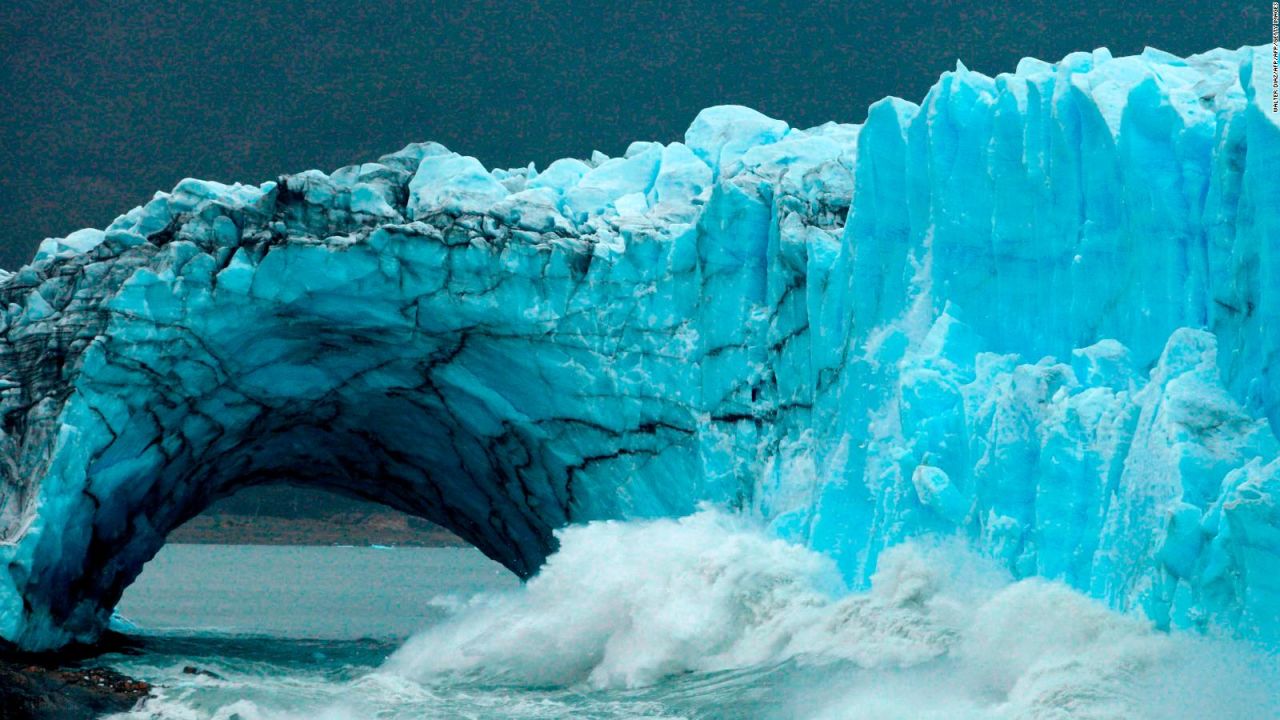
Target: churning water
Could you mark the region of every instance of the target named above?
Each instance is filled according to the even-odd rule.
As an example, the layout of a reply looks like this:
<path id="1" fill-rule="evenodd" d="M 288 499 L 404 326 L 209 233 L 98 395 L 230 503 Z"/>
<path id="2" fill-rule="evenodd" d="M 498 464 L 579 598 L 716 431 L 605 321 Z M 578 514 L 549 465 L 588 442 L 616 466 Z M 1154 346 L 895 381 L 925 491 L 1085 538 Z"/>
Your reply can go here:
<path id="1" fill-rule="evenodd" d="M 1059 584 L 1036 580 L 1015 582 L 956 543 L 908 544 L 885 553 L 870 591 L 849 593 L 827 557 L 774 539 L 738 517 L 710 510 L 679 520 L 594 524 L 564 531 L 561 549 L 525 587 L 473 550 L 195 546 L 167 546 L 127 594 L 119 609 L 142 639 L 139 654 L 111 656 L 115 668 L 156 684 L 158 695 L 122 718 L 349 720 L 355 718 L 1102 718 L 1280 718 L 1280 657 L 1238 642 L 1154 631 L 1140 619 L 1119 615 Z"/>

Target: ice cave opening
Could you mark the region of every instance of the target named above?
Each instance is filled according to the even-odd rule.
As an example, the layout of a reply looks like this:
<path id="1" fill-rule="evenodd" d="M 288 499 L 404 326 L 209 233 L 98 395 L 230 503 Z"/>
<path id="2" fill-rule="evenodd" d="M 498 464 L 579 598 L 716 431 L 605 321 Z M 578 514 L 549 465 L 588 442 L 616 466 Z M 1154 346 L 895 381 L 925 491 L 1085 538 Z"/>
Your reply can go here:
<path id="1" fill-rule="evenodd" d="M 170 533 L 214 504 L 248 487 L 281 483 L 357 497 L 442 526 L 519 576 L 529 577 L 553 549 L 553 523 L 567 511 L 522 488 L 538 476 L 540 445 L 517 427 L 505 427 L 479 409 L 455 410 L 445 398 L 458 399 L 459 388 L 440 378 L 436 390 L 424 392 L 419 386 L 432 383 L 430 351 L 405 364 L 385 357 L 366 372 L 334 367 L 344 362 L 308 359 L 305 369 L 277 357 L 274 365 L 236 366 L 254 354 L 245 349 L 202 360 L 222 377 L 198 392 L 171 384 L 199 382 L 200 373 L 184 361 L 181 373 L 166 374 L 158 361 L 137 359 L 138 343 L 116 345 L 114 337 L 98 348 L 106 360 L 90 364 L 93 379 L 71 402 L 106 428 L 100 443 L 91 434 L 95 423 L 72 420 L 65 425 L 81 435 L 66 441 L 75 446 L 83 492 L 45 495 L 34 500 L 54 524 L 33 549 L 32 567 L 40 569 L 23 577 L 29 630 L 46 634 L 31 644 L 56 644 L 63 631 L 94 637 L 129 586 L 165 544 Z M 133 392 L 114 393 L 111 384 L 128 373 Z M 380 353 L 371 343 L 358 361 L 362 364 Z M 475 432 L 476 422 L 494 429 L 488 436 Z M 120 402 L 135 406 L 132 411 L 120 412 Z M 25 571 L 11 563 L 10 573 Z"/>

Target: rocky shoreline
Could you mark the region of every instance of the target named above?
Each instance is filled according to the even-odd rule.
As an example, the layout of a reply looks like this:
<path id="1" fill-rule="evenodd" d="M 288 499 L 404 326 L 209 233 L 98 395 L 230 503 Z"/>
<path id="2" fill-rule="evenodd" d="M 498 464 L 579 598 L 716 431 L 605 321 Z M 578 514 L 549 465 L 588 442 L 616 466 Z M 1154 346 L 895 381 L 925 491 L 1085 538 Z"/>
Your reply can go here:
<path id="1" fill-rule="evenodd" d="M 425 547 L 467 546 L 465 542 L 442 528 L 406 515 L 385 511 L 381 512 L 350 512 L 318 517 L 292 517 L 207 514 L 197 517 L 170 533 L 166 542 L 196 544 L 301 545 L 383 545 Z"/>
<path id="2" fill-rule="evenodd" d="M 150 694 L 151 686 L 147 683 L 124 675 L 112 669 L 93 664 L 96 655 L 121 643 L 122 639 L 108 638 L 102 647 L 86 648 L 64 653 L 35 655 L 16 653 L 10 648 L 0 648 L 0 720 L 90 720 L 106 714 L 129 711 Z"/>

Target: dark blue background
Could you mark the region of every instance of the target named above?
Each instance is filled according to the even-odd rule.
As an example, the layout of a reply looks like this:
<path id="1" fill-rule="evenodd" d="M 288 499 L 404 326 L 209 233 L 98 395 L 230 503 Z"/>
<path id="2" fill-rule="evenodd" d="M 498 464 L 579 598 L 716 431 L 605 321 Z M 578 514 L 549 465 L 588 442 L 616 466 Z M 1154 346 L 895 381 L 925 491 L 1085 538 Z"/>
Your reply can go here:
<path id="1" fill-rule="evenodd" d="M 463 2 L 282 2 L 273 0 L 169 3 L 141 0 L 99 3 L 5 0 L 0 9 L 0 266 L 12 268 L 26 261 L 41 238 L 105 223 L 185 176 L 256 182 L 315 166 L 327 170 L 397 149 L 409 141 L 434 139 L 492 165 L 509 166 L 589 154 L 593 148 L 615 155 L 634 139 L 678 140 L 699 108 L 720 103 L 743 103 L 802 127 L 829 120 L 862 121 L 868 104 L 890 93 L 916 101 L 957 58 L 987 74 L 1012 70 L 1023 55 L 1056 60 L 1070 51 L 1105 46 L 1126 55 L 1150 45 L 1179 54 L 1268 42 L 1270 2 L 974 2 L 966 0 L 927 2 L 755 3 L 736 8 L 710 3 Z"/>

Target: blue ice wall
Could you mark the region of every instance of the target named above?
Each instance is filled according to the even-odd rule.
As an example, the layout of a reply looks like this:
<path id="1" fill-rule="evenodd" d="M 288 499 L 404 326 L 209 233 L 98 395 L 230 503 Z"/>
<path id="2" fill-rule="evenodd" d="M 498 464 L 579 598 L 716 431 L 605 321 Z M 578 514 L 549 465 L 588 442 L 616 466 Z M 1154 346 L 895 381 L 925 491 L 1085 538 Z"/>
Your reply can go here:
<path id="1" fill-rule="evenodd" d="M 1117 60 L 1104 51 L 1071 55 L 1055 66 L 1032 60 L 993 80 L 959 67 L 936 85 L 919 108 L 890 99 L 874 107 L 859 136 L 855 190 L 837 261 L 851 323 L 835 324 L 830 354 L 836 392 L 814 398 L 829 419 L 817 421 L 816 501 L 790 511 L 807 525 L 810 542 L 836 552 L 849 575 L 865 581 L 881 548 L 918 532 L 959 532 L 1005 560 L 1016 574 L 1060 578 L 1124 609 L 1141 609 L 1162 626 L 1227 626 L 1275 637 L 1280 619 L 1276 593 L 1277 414 L 1280 331 L 1280 188 L 1269 169 L 1280 147 L 1280 116 L 1271 111 L 1267 55 L 1246 49 L 1181 59 L 1156 51 Z"/>
<path id="2" fill-rule="evenodd" d="M 430 143 L 327 174 L 313 170 L 254 187 L 187 180 L 101 229 L 45 241 L 32 264 L 0 279 L 0 569 L 0 638 L 32 650 L 95 639 L 122 591 L 175 527 L 218 497 L 255 482 L 312 484 L 386 503 L 446 525 L 518 573 L 530 575 L 554 548 L 553 529 L 575 521 L 685 514 L 705 500 L 753 513 L 780 535 L 831 553 L 854 585 L 866 584 L 881 550 L 914 535 L 962 536 L 1021 576 L 1054 577 L 1165 627 L 1205 628 L 1273 642 L 1280 638 L 1280 541 L 1277 352 L 1280 347 L 1280 116 L 1271 111 L 1270 53 L 1251 47 L 1181 59 L 1156 51 L 1117 60 L 1101 49 L 1051 64 L 1030 60 L 994 79 L 957 67 L 918 105 L 892 98 L 872 106 L 865 124 L 797 129 L 738 106 L 703 110 L 680 144 L 634 143 L 621 158 L 562 159 L 543 169 L 496 170 Z"/>

